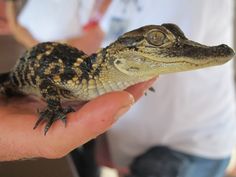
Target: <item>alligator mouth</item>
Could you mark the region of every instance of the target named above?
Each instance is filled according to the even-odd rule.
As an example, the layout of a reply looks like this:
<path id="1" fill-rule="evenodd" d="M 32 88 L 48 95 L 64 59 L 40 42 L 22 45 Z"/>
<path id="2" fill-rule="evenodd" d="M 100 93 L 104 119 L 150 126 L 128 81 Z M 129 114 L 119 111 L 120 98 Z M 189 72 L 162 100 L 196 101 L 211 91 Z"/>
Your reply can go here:
<path id="1" fill-rule="evenodd" d="M 213 61 L 215 60 L 209 60 L 204 62 L 202 61 L 192 60 L 194 61 L 179 60 L 181 61 L 174 61 L 164 62 L 162 61 L 163 64 L 174 65 L 185 65 L 200 66 L 209 65 L 215 62 Z"/>
<path id="2" fill-rule="evenodd" d="M 233 54 L 228 56 L 219 56 L 209 57 L 193 58 L 185 56 L 181 57 L 172 57 L 168 56 L 164 57 L 160 57 L 156 58 L 157 57 L 151 57 L 147 55 L 144 54 L 143 57 L 147 58 L 151 60 L 156 63 L 159 63 L 159 65 L 184 65 L 200 67 L 203 66 L 210 66 L 223 64 L 230 60 L 234 55 Z"/>
<path id="3" fill-rule="evenodd" d="M 184 60 L 168 61 L 161 61 L 162 64 L 168 66 L 170 65 L 189 66 L 193 68 L 196 67 L 196 68 L 203 67 L 218 65 L 220 65 L 226 63 L 228 60 L 218 58 L 216 59 L 212 58 L 214 59 L 198 60 L 193 60 L 189 61 L 191 60 L 187 58 Z"/>

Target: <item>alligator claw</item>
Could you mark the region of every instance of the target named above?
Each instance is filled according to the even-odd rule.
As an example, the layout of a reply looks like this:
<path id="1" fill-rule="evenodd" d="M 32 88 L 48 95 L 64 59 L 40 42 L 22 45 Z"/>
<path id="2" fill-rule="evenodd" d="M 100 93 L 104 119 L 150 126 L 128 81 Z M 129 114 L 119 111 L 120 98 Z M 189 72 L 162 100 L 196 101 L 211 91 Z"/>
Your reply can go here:
<path id="1" fill-rule="evenodd" d="M 152 92 L 156 92 L 155 91 L 154 87 L 150 87 L 148 90 Z"/>
<path id="2" fill-rule="evenodd" d="M 42 121 L 46 121 L 47 122 L 45 127 L 44 130 L 44 135 L 46 135 L 51 126 L 56 120 L 60 119 L 64 124 L 66 127 L 66 118 L 68 113 L 73 112 L 74 112 L 74 109 L 70 107 L 66 108 L 51 109 L 47 107 L 44 111 L 38 111 L 39 113 L 39 117 L 33 129 L 36 129 L 38 126 Z"/>

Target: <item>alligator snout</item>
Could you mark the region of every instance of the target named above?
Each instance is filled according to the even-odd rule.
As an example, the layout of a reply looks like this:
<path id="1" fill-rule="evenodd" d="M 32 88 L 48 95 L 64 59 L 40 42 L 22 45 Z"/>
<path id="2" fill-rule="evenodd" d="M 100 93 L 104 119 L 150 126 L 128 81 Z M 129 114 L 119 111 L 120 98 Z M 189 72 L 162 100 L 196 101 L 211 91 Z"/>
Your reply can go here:
<path id="1" fill-rule="evenodd" d="M 216 52 L 217 50 L 217 55 L 219 56 L 232 58 L 235 54 L 234 50 L 228 46 L 224 44 L 222 44 L 220 45 L 215 47 Z"/>

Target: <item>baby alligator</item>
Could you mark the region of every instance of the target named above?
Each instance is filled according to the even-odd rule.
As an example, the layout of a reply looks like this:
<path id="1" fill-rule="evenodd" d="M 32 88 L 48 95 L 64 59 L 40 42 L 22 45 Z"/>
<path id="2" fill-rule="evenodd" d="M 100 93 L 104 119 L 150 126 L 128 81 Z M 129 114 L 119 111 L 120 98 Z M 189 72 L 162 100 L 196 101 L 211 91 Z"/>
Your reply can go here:
<path id="1" fill-rule="evenodd" d="M 8 96 L 22 94 L 33 94 L 43 98 L 47 103 L 47 107 L 39 113 L 39 118 L 34 127 L 35 129 L 43 120 L 47 122 L 44 132 L 46 134 L 53 122 L 59 119 L 66 122 L 66 114 L 73 111 L 71 107 L 63 108 L 61 103 L 65 101 L 87 101 L 105 93 L 113 91 L 122 90 L 137 83 L 148 80 L 160 74 L 171 73 L 196 69 L 222 64 L 228 61 L 234 56 L 234 52 L 231 48 L 224 44 L 210 47 L 190 40 L 186 37 L 179 27 L 173 24 L 163 24 L 161 25 L 151 25 L 142 27 L 126 33 L 119 37 L 115 42 L 95 53 L 89 56 L 77 49 L 68 45 L 54 42 L 49 42 L 41 43 L 26 52 L 18 61 L 14 68 L 9 72 L 0 75 L 0 94 Z"/>

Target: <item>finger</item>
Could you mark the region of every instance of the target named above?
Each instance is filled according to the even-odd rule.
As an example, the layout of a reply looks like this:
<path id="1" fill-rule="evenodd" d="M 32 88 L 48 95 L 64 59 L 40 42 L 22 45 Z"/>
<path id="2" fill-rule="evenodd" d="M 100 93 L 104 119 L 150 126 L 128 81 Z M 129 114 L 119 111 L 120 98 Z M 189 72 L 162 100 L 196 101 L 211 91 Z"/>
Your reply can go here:
<path id="1" fill-rule="evenodd" d="M 154 82 L 155 82 L 157 78 L 154 78 L 148 81 L 137 84 L 126 89 L 128 92 L 132 94 L 136 101 L 142 96 L 143 96 L 145 91 L 152 86 Z"/>
<path id="2" fill-rule="evenodd" d="M 68 123 L 66 129 L 61 126 L 56 125 L 61 123 L 57 121 L 53 126 L 48 133 L 46 138 L 44 138 L 48 140 L 48 148 L 46 153 L 46 157 L 50 158 L 54 158 L 61 155 L 63 156 L 73 149 L 77 147 L 94 138 L 107 130 L 117 119 L 119 117 L 127 111 L 133 103 L 134 99 L 132 95 L 125 91 L 119 92 L 114 92 L 106 94 L 95 99 L 91 101 L 86 104 L 78 111 L 69 115 Z"/>

